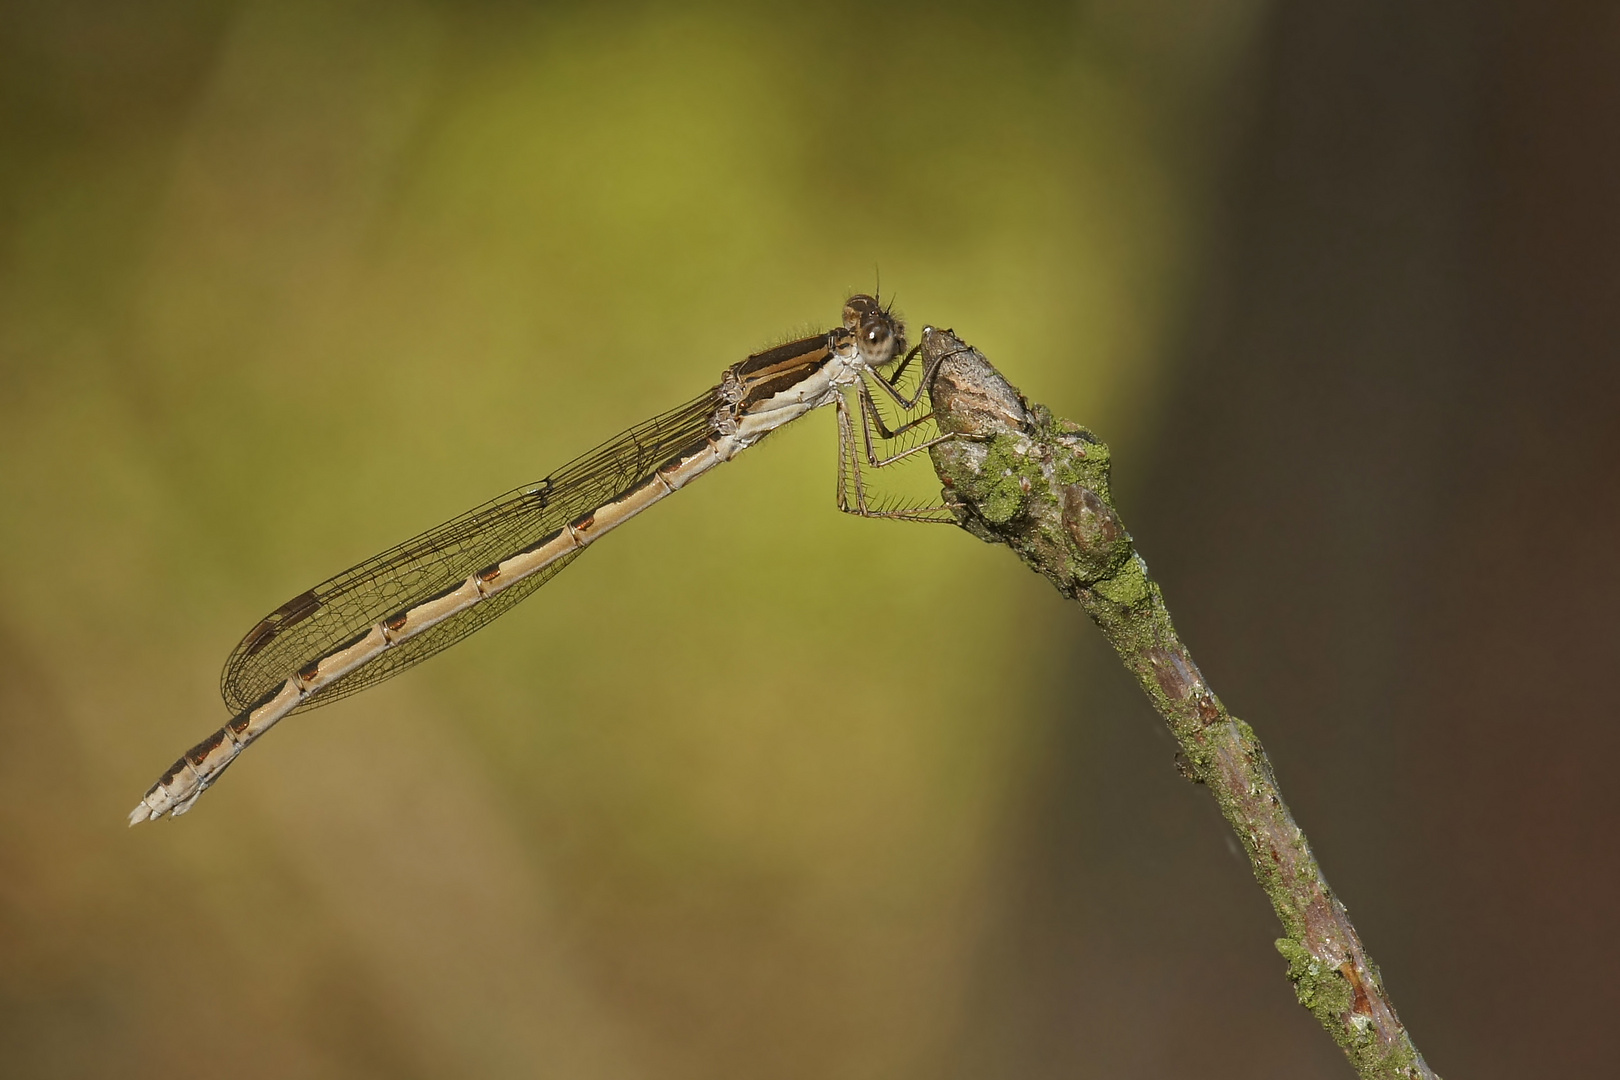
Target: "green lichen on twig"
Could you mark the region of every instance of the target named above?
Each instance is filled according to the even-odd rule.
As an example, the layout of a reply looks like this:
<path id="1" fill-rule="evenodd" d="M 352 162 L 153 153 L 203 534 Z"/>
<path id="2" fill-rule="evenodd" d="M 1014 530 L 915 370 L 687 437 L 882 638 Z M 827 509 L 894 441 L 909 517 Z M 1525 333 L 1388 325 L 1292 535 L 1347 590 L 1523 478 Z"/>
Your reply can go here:
<path id="1" fill-rule="evenodd" d="M 980 355 L 949 332 L 927 327 L 923 337 L 924 357 L 935 370 L 929 389 L 937 423 L 945 433 L 971 436 L 939 443 L 931 451 L 947 502 L 963 528 L 988 542 L 1003 544 L 1087 611 L 1179 741 L 1178 767 L 1188 778 L 1207 786 L 1246 851 L 1256 878 L 1272 903 L 1285 933 L 1277 943 L 1300 1001 L 1326 1027 L 1364 1080 L 1434 1078 L 1400 1021 L 1343 908 L 1330 891 L 1307 842 L 1283 801 L 1269 761 L 1253 729 L 1227 713 L 1175 632 L 1167 606 L 1111 500 L 1109 448 L 1089 431 L 1027 401 Z"/>

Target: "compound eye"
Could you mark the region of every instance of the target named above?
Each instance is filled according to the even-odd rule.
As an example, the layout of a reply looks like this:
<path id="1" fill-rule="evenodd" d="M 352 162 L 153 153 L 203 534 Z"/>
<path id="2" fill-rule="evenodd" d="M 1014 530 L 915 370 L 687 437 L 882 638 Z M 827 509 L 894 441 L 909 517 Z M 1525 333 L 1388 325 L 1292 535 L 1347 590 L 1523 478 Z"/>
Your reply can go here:
<path id="1" fill-rule="evenodd" d="M 851 330 L 858 330 L 863 322 L 878 310 L 877 302 L 872 298 L 863 294 L 857 294 L 846 301 L 844 312 L 845 327 Z"/>
<path id="2" fill-rule="evenodd" d="M 861 351 L 867 363 L 876 366 L 884 364 L 892 358 L 894 339 L 893 329 L 885 322 L 871 321 L 863 325 L 860 331 Z"/>

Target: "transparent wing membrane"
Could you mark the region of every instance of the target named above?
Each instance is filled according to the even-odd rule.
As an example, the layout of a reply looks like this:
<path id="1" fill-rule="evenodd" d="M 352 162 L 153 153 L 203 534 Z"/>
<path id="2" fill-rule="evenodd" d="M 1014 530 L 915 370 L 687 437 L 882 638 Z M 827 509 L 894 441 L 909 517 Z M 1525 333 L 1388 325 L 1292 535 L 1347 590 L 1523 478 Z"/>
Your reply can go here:
<path id="1" fill-rule="evenodd" d="M 241 712 L 275 689 L 292 673 L 366 632 L 375 623 L 458 585 L 472 574 L 526 548 L 642 482 L 678 452 L 706 438 L 718 400 L 714 389 L 683 405 L 633 427 L 569 463 L 537 483 L 510 492 L 370 558 L 299 595 L 260 621 L 231 652 L 221 675 L 221 693 L 231 712 Z M 570 555 L 536 574 L 439 623 L 309 696 L 294 712 L 318 706 L 380 682 L 439 651 L 503 613 L 548 580 L 576 556 Z"/>

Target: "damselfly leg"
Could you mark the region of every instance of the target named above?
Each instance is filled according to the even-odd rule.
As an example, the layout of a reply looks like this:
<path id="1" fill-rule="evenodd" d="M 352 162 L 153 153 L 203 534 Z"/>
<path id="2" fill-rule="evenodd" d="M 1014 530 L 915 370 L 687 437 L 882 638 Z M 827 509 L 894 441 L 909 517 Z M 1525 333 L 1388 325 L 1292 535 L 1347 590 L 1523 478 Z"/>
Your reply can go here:
<path id="1" fill-rule="evenodd" d="M 837 504 L 841 511 L 862 517 L 945 523 L 956 521 L 948 506 L 915 506 L 874 504 L 867 491 L 861 461 L 873 469 L 886 468 L 945 441 L 964 436 L 940 433 L 920 440 L 904 438 L 933 421 L 932 409 L 925 404 L 926 389 L 939 361 L 929 364 L 909 394 L 903 388 L 906 371 L 920 351 L 920 346 L 907 353 L 891 375 L 869 370 L 852 388 L 855 399 L 853 407 L 844 393 L 836 401 L 839 430 L 839 461 Z M 872 384 L 879 386 L 900 415 L 891 427 L 873 393 Z M 859 410 L 861 436 L 857 446 L 854 413 Z M 908 415 L 920 406 L 924 408 L 920 415 Z M 880 455 L 878 444 L 889 444 L 882 447 L 886 456 Z"/>

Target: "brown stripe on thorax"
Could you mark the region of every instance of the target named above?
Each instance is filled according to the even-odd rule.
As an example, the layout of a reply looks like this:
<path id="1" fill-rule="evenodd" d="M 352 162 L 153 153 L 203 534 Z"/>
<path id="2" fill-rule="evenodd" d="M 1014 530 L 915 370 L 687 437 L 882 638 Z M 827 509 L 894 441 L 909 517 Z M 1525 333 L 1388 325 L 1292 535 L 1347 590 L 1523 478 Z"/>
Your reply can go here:
<path id="1" fill-rule="evenodd" d="M 820 370 L 832 357 L 827 334 L 821 334 L 788 343 L 751 356 L 733 369 L 745 393 L 739 407 L 744 409 L 792 387 Z"/>
<path id="2" fill-rule="evenodd" d="M 746 382 L 747 377 L 763 373 L 768 375 L 771 370 L 786 365 L 797 365 L 808 355 L 827 350 L 828 334 L 822 333 L 786 343 L 750 356 L 736 366 L 737 375 Z M 827 355 L 823 355 L 819 363 L 825 363 Z"/>

